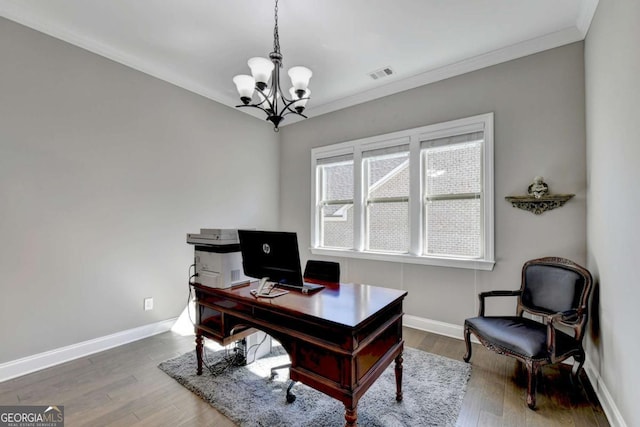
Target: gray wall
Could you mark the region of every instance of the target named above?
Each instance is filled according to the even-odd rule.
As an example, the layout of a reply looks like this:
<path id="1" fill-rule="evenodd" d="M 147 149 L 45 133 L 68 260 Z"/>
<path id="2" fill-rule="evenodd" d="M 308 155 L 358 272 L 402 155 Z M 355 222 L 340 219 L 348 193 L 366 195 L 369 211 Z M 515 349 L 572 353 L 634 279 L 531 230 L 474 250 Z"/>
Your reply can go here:
<path id="1" fill-rule="evenodd" d="M 298 232 L 303 259 L 309 258 L 310 230 L 310 150 L 314 147 L 491 112 L 495 113 L 495 180 L 496 266 L 491 272 L 339 258 L 345 280 L 405 289 L 410 292 L 404 308 L 407 314 L 461 326 L 465 318 L 477 313 L 477 292 L 488 289 L 518 289 L 522 264 L 528 259 L 551 255 L 567 257 L 583 265 L 586 261 L 585 162 L 584 81 L 583 43 L 576 43 L 470 73 L 287 126 L 281 130 L 281 205 L 280 228 Z M 504 196 L 525 194 L 528 185 L 536 175 L 544 176 L 552 192 L 577 194 L 564 207 L 538 216 L 512 207 L 504 200 Z M 515 301 L 504 301 L 487 310 L 514 310 Z"/>
<path id="2" fill-rule="evenodd" d="M 640 31 L 637 20 L 640 15 L 640 3 L 636 0 L 600 0 L 585 45 L 588 190 L 588 266 L 594 275 L 597 285 L 593 301 L 594 315 L 589 336 L 588 355 L 610 395 L 628 426 L 640 426 L 640 419 L 638 381 L 640 377 L 638 326 L 638 303 L 640 296 L 637 264 L 640 259 L 640 224 L 638 219 L 640 210 L 640 192 L 637 187 L 640 177 L 640 57 L 638 46 Z"/>
<path id="3" fill-rule="evenodd" d="M 193 248 L 185 243 L 186 232 L 195 232 L 201 227 L 276 227 L 278 220 L 278 137 L 259 120 L 60 41 L 0 18 L 0 337 L 0 363 L 180 315 L 187 301 L 187 268 L 193 261 Z M 143 312 L 143 297 L 154 296 L 155 310 Z"/>

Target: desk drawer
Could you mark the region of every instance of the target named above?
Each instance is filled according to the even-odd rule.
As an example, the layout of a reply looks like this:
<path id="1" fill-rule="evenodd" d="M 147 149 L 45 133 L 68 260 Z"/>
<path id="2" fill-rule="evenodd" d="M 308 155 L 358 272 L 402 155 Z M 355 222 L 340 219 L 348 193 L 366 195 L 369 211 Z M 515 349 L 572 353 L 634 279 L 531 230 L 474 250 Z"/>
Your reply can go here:
<path id="1" fill-rule="evenodd" d="M 223 314 L 219 311 L 213 309 L 209 307 L 203 305 L 197 304 L 197 325 L 201 325 L 221 336 L 222 336 L 224 332 L 223 327 Z"/>
<path id="2" fill-rule="evenodd" d="M 381 333 L 375 339 L 359 350 L 356 359 L 356 377 L 359 382 L 383 357 L 391 349 L 401 341 L 401 336 L 398 332 L 401 328 L 401 320 L 396 323 L 391 325 Z"/>
<path id="3" fill-rule="evenodd" d="M 207 293 L 196 290 L 196 299 L 197 303 L 213 308 L 218 308 L 222 312 L 244 313 L 245 314 L 251 315 L 253 311 L 252 306 L 248 304 L 244 304 L 230 299 Z"/>

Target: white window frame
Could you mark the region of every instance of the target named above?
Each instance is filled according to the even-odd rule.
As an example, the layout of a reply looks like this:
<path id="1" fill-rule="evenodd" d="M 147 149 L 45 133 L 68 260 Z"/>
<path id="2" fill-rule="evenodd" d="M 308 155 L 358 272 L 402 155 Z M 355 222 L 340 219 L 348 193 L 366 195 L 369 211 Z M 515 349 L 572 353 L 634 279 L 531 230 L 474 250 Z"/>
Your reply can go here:
<path id="1" fill-rule="evenodd" d="M 371 191 L 367 177 L 368 170 L 363 170 L 362 182 L 364 201 L 363 207 L 365 210 L 364 222 L 365 238 L 364 243 L 365 251 L 370 252 L 386 252 L 379 249 L 365 249 L 371 245 L 369 245 L 371 237 L 369 231 L 368 231 L 371 226 L 370 219 L 371 210 L 370 209 L 372 205 L 388 203 L 403 202 L 407 202 L 407 208 L 410 200 L 409 196 L 386 196 L 375 198 L 369 197 L 369 192 Z M 406 144 L 399 143 L 392 146 L 395 147 L 403 147 L 402 153 L 407 155 L 407 160 L 410 160 L 409 139 Z M 362 162 L 364 169 L 368 169 L 369 165 L 365 166 L 368 159 L 377 157 L 363 156 L 363 160 Z M 390 253 L 398 254 L 407 253 L 409 248 L 405 251 L 387 251 Z M 372 150 L 368 147 L 367 151 L 371 151 L 375 152 L 377 150 Z M 412 172 L 410 168 L 408 172 Z M 403 149 L 406 145 L 406 150 Z"/>
<path id="2" fill-rule="evenodd" d="M 311 154 L 311 254 L 428 265 L 491 271 L 495 265 L 494 240 L 494 179 L 493 128 L 494 116 L 492 112 L 471 117 L 350 141 L 312 149 Z M 482 243 L 483 257 L 477 258 L 437 257 L 422 254 L 423 224 L 422 193 L 423 179 L 421 155 L 421 142 L 429 140 L 478 131 L 484 131 L 484 138 L 482 160 L 482 184 L 483 216 L 482 221 L 483 239 Z M 408 144 L 410 153 L 410 181 L 409 218 L 410 240 L 408 253 L 391 253 L 365 250 L 364 188 L 363 184 L 362 155 L 364 151 L 400 145 Z M 352 153 L 354 164 L 354 249 L 341 249 L 320 247 L 319 189 L 317 160 Z"/>
<path id="3" fill-rule="evenodd" d="M 355 199 L 349 199 L 342 200 L 330 199 L 328 200 L 323 197 L 322 186 L 324 179 L 321 175 L 321 169 L 317 167 L 318 166 L 318 161 L 316 161 L 316 179 L 318 180 L 318 184 L 316 185 L 318 200 L 316 207 L 319 211 L 315 214 L 319 216 L 325 206 L 335 204 L 355 205 Z M 317 224 L 317 235 L 319 239 L 317 243 L 320 247 L 320 238 L 322 235 L 322 225 L 320 221 Z M 339 157 L 348 156 L 352 157 L 351 153 L 342 153 L 337 156 Z M 332 162 L 333 165 L 340 164 L 348 160 L 339 160 L 336 162 Z M 328 246 L 323 246 L 323 248 L 340 250 L 346 248 L 335 248 Z M 346 212 L 341 215 L 344 220 L 348 219 Z M 328 221 L 339 221 L 339 218 L 332 218 Z M 354 163 L 353 157 L 347 161 L 349 162 Z M 337 157 L 334 155 L 330 155 L 329 159 Z M 327 222 L 327 217 L 323 219 Z"/>

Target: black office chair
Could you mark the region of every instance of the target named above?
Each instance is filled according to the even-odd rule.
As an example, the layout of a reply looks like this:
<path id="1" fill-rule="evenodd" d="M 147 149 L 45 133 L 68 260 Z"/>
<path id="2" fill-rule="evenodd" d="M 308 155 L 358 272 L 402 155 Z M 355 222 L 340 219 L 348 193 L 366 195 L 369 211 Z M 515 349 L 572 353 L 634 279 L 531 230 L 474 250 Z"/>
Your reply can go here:
<path id="1" fill-rule="evenodd" d="M 336 262 L 313 260 L 308 260 L 303 275 L 305 279 L 313 279 L 333 283 L 339 283 L 340 279 L 340 264 Z"/>
<path id="2" fill-rule="evenodd" d="M 570 357 L 574 358 L 572 373 L 572 382 L 578 379 L 585 357 L 582 341 L 588 316 L 588 300 L 592 283 L 592 277 L 589 271 L 569 260 L 563 258 L 547 257 L 529 261 L 524 264 L 522 271 L 521 288 L 515 291 L 492 291 L 480 293 L 479 316 L 465 320 L 464 331 L 467 352 L 463 358 L 468 363 L 471 357 L 470 333 L 473 333 L 484 346 L 498 353 L 513 357 L 525 364 L 528 373 L 527 404 L 531 409 L 535 409 L 537 376 L 543 365 L 558 363 Z M 484 316 L 485 297 L 517 296 L 516 316 Z M 542 322 L 523 317 L 524 312 L 540 317 Z M 565 333 L 556 327 L 560 325 L 569 328 L 573 334 Z"/>
<path id="3" fill-rule="evenodd" d="M 336 262 L 313 260 L 308 260 L 306 264 L 303 276 L 305 280 L 316 280 L 333 283 L 339 283 L 340 279 L 340 264 Z M 291 393 L 291 390 L 295 382 L 291 381 L 287 389 L 286 399 L 289 404 L 295 401 L 296 396 Z M 291 363 L 285 364 L 271 368 L 271 372 L 270 379 L 274 379 L 277 374 L 277 370 L 291 367 Z"/>

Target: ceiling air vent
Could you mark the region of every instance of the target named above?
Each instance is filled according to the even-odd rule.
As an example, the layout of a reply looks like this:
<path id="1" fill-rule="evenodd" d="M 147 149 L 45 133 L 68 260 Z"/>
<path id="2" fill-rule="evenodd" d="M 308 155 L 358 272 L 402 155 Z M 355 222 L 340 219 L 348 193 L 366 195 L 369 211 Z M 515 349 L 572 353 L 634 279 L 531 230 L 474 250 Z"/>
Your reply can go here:
<path id="1" fill-rule="evenodd" d="M 385 68 L 380 69 L 369 73 L 368 75 L 374 80 L 376 80 L 389 76 L 393 74 L 393 70 L 389 67 L 385 67 Z"/>

